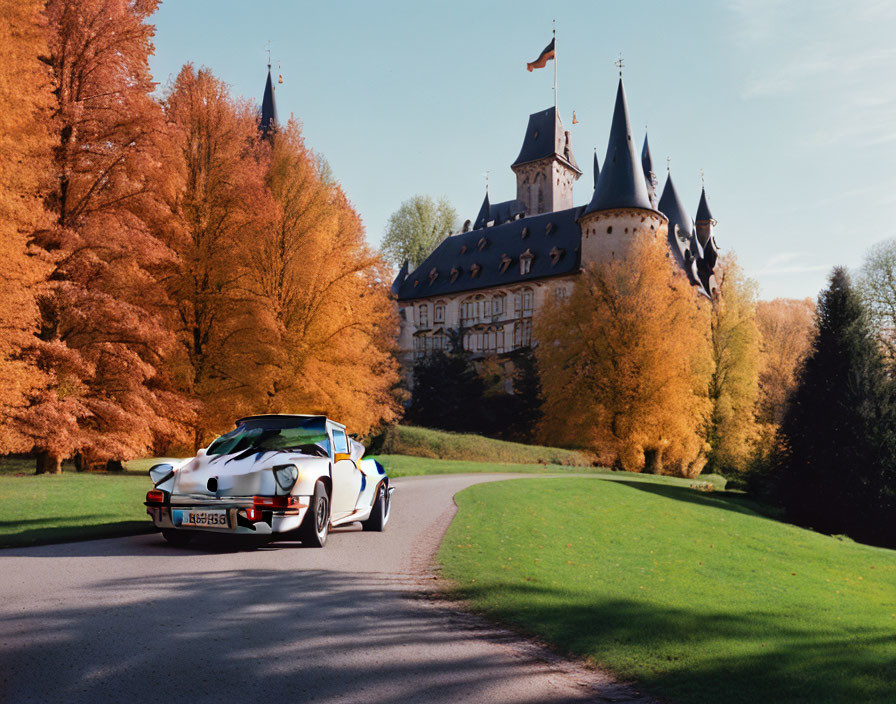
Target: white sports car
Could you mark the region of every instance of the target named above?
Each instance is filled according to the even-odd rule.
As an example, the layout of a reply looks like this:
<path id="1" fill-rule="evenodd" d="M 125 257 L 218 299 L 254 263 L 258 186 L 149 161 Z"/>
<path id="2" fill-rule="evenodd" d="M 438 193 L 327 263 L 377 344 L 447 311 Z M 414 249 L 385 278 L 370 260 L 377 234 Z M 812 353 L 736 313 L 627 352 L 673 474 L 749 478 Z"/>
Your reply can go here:
<path id="1" fill-rule="evenodd" d="M 258 415 L 239 419 L 234 430 L 217 438 L 208 448 L 199 450 L 195 457 L 176 464 L 157 464 L 149 470 L 155 488 L 146 494 L 147 512 L 170 544 L 185 545 L 198 531 L 263 536 L 292 533 L 308 546 L 324 547 L 330 528 L 359 520 L 365 530 L 382 531 L 389 520 L 392 488 L 382 465 L 372 459 L 363 458 L 364 446 L 348 437 L 344 426 L 324 416 L 300 415 Z"/>

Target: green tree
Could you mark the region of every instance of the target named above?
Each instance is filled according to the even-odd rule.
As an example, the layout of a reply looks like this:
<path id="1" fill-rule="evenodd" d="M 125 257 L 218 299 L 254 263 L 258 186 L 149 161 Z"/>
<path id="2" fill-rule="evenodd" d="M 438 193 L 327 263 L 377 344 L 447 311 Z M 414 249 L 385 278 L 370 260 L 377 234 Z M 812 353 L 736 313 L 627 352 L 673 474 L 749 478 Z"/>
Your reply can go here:
<path id="1" fill-rule="evenodd" d="M 890 546 L 896 545 L 896 443 L 893 384 L 887 377 L 881 353 L 859 295 L 843 267 L 833 270 L 828 288 L 819 296 L 816 324 L 817 331 L 782 426 L 782 450 L 780 462 L 781 497 L 791 519 L 827 532 L 848 534 L 860 540 Z"/>
<path id="2" fill-rule="evenodd" d="M 708 460 L 713 469 L 725 471 L 742 471 L 746 468 L 758 431 L 755 414 L 759 389 L 760 337 L 756 319 L 756 283 L 746 277 L 731 254 L 723 259 L 717 271 L 720 294 L 711 312 L 711 336 L 713 371 L 709 386 L 709 397 L 712 404 L 708 433 L 708 438 L 711 448 Z"/>
<path id="3" fill-rule="evenodd" d="M 870 321 L 876 333 L 883 350 L 891 365 L 896 363 L 896 239 L 889 239 L 874 245 L 866 255 L 859 277 L 859 289 L 870 316 Z"/>
<path id="4" fill-rule="evenodd" d="M 436 351 L 417 361 L 414 366 L 414 382 L 411 401 L 407 414 L 408 420 L 417 425 L 451 431 L 480 432 L 482 427 L 482 413 L 486 384 L 467 355 L 462 352 L 450 352 Z"/>
<path id="5" fill-rule="evenodd" d="M 380 247 L 385 259 L 399 268 L 408 259 L 412 268 L 420 264 L 451 231 L 455 227 L 458 217 L 456 211 L 444 197 L 437 201 L 428 195 L 416 195 L 403 203 L 390 217 L 385 236 Z"/>

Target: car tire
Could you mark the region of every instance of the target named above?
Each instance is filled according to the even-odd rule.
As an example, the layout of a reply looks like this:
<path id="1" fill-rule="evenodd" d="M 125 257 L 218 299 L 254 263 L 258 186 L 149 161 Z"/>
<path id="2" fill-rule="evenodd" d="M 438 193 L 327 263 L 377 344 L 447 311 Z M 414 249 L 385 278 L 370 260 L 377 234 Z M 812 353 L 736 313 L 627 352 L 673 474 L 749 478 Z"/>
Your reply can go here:
<path id="1" fill-rule="evenodd" d="M 361 521 L 363 531 L 371 531 L 380 532 L 384 530 L 390 516 L 391 504 L 391 496 L 385 482 L 380 485 L 377 496 L 371 511 L 370 517 L 366 521 Z"/>
<path id="2" fill-rule="evenodd" d="M 187 545 L 192 540 L 193 536 L 192 534 L 186 531 L 171 529 L 162 529 L 162 537 L 171 545 L 177 547 L 182 547 Z"/>
<path id="3" fill-rule="evenodd" d="M 330 507 L 329 496 L 322 482 L 317 482 L 312 499 L 300 530 L 301 540 L 304 546 L 320 548 L 324 547 L 329 533 L 330 513 Z"/>

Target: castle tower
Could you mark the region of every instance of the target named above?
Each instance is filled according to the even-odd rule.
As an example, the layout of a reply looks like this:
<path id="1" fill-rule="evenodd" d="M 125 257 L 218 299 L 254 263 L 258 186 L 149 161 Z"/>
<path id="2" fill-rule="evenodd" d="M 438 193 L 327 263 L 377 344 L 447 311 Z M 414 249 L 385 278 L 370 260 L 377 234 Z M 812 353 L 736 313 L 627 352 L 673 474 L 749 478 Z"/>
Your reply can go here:
<path id="1" fill-rule="evenodd" d="M 268 63 L 268 71 L 261 108 L 261 116 L 259 124 L 259 129 L 263 137 L 267 138 L 272 135 L 272 131 L 277 127 L 278 123 L 273 84 L 271 76 L 271 65 Z"/>
<path id="2" fill-rule="evenodd" d="M 672 254 L 676 261 L 686 273 L 692 284 L 697 282 L 697 271 L 695 267 L 695 262 L 700 256 L 694 242 L 694 236 L 691 219 L 678 195 L 673 182 L 670 171 L 667 175 L 667 179 L 659 203 L 659 209 L 668 219 L 668 226 L 667 239 Z"/>
<path id="3" fill-rule="evenodd" d="M 625 256 L 631 243 L 637 235 L 665 235 L 666 218 L 651 205 L 642 164 L 637 155 L 633 140 L 623 82 L 620 76 L 606 156 L 591 200 L 580 219 L 582 234 L 582 264 Z"/>
<path id="4" fill-rule="evenodd" d="M 525 207 L 527 216 L 573 208 L 573 185 L 582 174 L 573 156 L 569 132 L 564 130 L 555 106 L 546 110 L 530 115 L 521 151 L 511 167 L 517 178 L 517 198 Z"/>
<path id="5" fill-rule="evenodd" d="M 696 232 L 697 238 L 702 248 L 706 248 L 707 243 L 712 235 L 713 228 L 717 224 L 710 211 L 707 200 L 705 190 L 703 186 L 696 216 Z"/>
<path id="6" fill-rule="evenodd" d="M 600 171 L 599 166 L 597 154 L 597 149 L 595 148 L 593 159 L 593 190 L 596 190 L 599 178 Z"/>

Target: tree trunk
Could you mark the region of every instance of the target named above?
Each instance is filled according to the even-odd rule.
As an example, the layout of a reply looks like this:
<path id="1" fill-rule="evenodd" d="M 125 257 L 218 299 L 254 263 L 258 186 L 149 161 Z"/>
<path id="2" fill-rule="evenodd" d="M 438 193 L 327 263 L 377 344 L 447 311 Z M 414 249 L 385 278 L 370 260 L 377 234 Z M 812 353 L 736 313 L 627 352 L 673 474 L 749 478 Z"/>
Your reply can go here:
<path id="1" fill-rule="evenodd" d="M 662 458 L 662 448 L 645 448 L 644 454 L 645 456 L 645 464 L 643 472 L 649 474 L 662 474 L 663 467 Z"/>
<path id="2" fill-rule="evenodd" d="M 76 471 L 80 473 L 87 469 L 84 457 L 81 453 L 76 453 L 74 457 L 74 463 Z"/>
<path id="3" fill-rule="evenodd" d="M 40 451 L 36 457 L 36 469 L 35 474 L 41 474 L 45 473 L 62 474 L 62 466 L 63 458 L 52 454 L 46 451 Z"/>
<path id="4" fill-rule="evenodd" d="M 108 460 L 106 464 L 106 471 L 113 472 L 120 472 L 124 471 L 123 463 L 119 460 Z"/>

